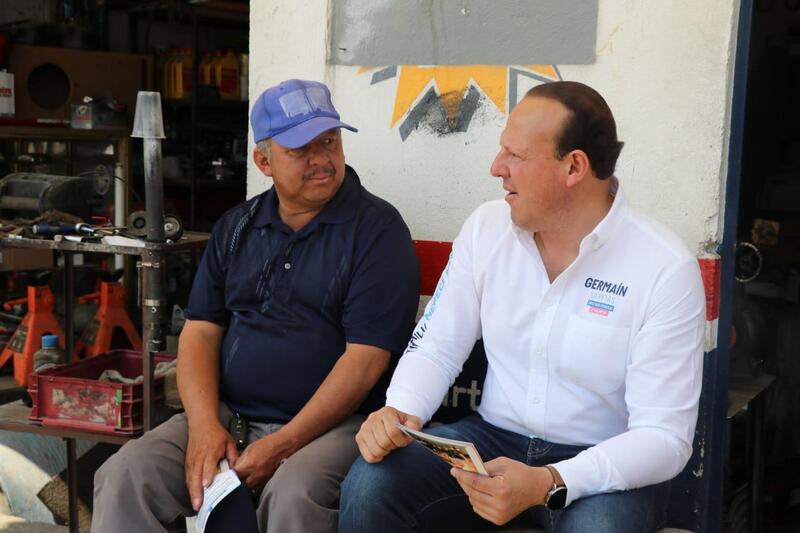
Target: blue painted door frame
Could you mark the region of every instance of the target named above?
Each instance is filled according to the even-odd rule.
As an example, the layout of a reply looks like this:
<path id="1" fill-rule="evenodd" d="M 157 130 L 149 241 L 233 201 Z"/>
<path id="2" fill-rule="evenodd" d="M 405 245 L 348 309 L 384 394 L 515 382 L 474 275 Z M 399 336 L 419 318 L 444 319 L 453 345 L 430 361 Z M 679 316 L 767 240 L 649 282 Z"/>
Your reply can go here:
<path id="1" fill-rule="evenodd" d="M 721 525 L 723 465 L 727 427 L 726 417 L 728 390 L 728 372 L 730 337 L 733 317 L 734 273 L 735 246 L 737 238 L 740 190 L 748 81 L 748 72 L 754 0 L 740 0 L 732 95 L 727 179 L 726 179 L 723 239 L 719 250 L 722 260 L 722 268 L 720 292 L 720 309 L 716 356 L 706 365 L 716 377 L 717 382 L 711 392 L 714 396 L 710 424 L 712 428 L 707 442 L 709 463 L 706 488 L 708 512 L 701 531 L 720 532 Z"/>
<path id="2" fill-rule="evenodd" d="M 734 270 L 734 251 L 736 243 L 745 116 L 749 54 L 753 9 L 753 0 L 740 0 L 732 94 L 728 162 L 726 181 L 723 236 L 718 252 L 721 258 L 720 309 L 718 320 L 717 348 L 706 354 L 704 364 L 703 392 L 701 398 L 693 455 L 687 467 L 673 483 L 670 504 L 670 526 L 701 532 L 717 533 L 721 528 L 723 468 L 727 427 L 726 412 L 727 408 L 729 347 L 733 308 Z"/>

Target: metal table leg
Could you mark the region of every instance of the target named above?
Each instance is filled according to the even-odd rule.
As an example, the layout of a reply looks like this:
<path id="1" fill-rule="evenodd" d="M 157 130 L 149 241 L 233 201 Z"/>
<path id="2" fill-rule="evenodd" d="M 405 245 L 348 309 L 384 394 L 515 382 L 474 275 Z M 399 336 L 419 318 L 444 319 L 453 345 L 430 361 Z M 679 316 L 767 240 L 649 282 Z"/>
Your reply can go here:
<path id="1" fill-rule="evenodd" d="M 78 505 L 78 479 L 76 449 L 76 442 L 74 438 L 65 438 L 67 454 L 67 474 L 68 496 L 69 522 L 69 529 L 70 533 L 79 533 Z"/>
<path id="2" fill-rule="evenodd" d="M 165 350 L 165 327 L 166 321 L 165 274 L 164 269 L 165 263 L 164 254 L 154 250 L 148 250 L 142 257 L 142 275 L 143 341 L 143 384 L 144 432 L 150 430 L 154 425 L 153 392 L 153 353 Z"/>
<path id="3" fill-rule="evenodd" d="M 66 356 L 68 362 L 73 362 L 74 338 L 74 326 L 73 328 L 74 314 L 75 295 L 73 254 L 65 251 L 62 255 L 64 262 L 64 321 Z"/>

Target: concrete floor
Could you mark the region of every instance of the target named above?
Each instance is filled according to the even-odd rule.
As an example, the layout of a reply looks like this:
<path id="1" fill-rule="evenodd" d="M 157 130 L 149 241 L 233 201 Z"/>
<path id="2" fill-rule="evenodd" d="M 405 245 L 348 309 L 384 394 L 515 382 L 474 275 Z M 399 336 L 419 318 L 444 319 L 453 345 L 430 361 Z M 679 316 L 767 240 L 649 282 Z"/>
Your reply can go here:
<path id="1" fill-rule="evenodd" d="M 68 527 L 39 523 L 32 523 L 26 522 L 20 518 L 13 516 L 0 514 L 0 533 L 68 533 Z"/>
<path id="2" fill-rule="evenodd" d="M 19 517 L 11 515 L 6 495 L 0 490 L 0 533 L 68 533 L 68 527 L 42 523 L 32 522 L 27 522 L 23 519 Z"/>

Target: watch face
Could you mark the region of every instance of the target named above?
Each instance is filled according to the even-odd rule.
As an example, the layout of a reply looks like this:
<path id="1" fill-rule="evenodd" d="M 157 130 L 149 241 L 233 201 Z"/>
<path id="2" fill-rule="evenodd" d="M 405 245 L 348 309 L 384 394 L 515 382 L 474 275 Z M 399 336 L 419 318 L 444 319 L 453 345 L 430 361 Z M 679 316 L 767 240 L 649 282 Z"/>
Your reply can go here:
<path id="1" fill-rule="evenodd" d="M 567 488 L 563 486 L 554 488 L 549 494 L 547 498 L 546 507 L 551 510 L 559 510 L 564 508 L 566 503 L 567 495 Z"/>

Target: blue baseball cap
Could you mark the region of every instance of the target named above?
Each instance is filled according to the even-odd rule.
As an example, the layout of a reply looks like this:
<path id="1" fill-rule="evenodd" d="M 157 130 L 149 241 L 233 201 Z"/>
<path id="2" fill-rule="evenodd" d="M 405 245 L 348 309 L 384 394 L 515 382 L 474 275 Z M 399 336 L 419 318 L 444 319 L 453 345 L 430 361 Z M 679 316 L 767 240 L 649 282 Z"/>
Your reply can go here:
<path id="1" fill-rule="evenodd" d="M 291 79 L 265 90 L 257 99 L 251 112 L 250 120 L 255 142 L 271 138 L 283 146 L 290 149 L 301 147 L 307 144 L 322 133 L 337 128 L 344 128 L 356 132 L 356 128 L 340 121 L 340 116 L 333 105 L 328 87 L 323 83 L 305 80 Z"/>

